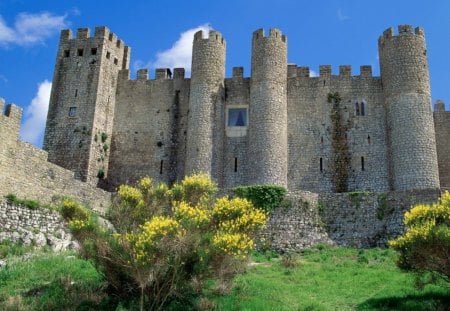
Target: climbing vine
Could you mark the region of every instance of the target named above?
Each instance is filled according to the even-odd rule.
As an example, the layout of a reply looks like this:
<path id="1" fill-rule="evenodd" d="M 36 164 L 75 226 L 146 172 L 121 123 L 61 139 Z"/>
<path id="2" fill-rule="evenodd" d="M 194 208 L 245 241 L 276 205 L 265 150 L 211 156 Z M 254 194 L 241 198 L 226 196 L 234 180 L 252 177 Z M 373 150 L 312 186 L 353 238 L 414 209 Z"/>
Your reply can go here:
<path id="1" fill-rule="evenodd" d="M 332 126 L 331 132 L 333 153 L 332 165 L 334 174 L 333 172 L 332 180 L 335 188 L 335 192 L 348 192 L 348 183 L 350 162 L 349 149 L 346 135 L 347 131 L 347 127 L 344 123 L 340 106 L 342 99 L 339 93 L 335 92 L 336 93 L 329 93 L 327 98 L 328 102 L 333 104 L 330 117 Z"/>

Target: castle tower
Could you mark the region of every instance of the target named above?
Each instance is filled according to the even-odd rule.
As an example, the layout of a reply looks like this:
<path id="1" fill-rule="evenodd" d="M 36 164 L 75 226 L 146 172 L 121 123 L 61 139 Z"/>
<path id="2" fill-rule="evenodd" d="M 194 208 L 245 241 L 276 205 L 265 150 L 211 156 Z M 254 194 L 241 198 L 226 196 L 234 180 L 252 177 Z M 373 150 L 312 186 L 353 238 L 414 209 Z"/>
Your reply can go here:
<path id="1" fill-rule="evenodd" d="M 128 68 L 130 49 L 105 27 L 96 27 L 95 35 L 91 38 L 89 29 L 85 28 L 78 29 L 76 38 L 72 38 L 71 30 L 62 30 L 57 55 L 43 147 L 48 151 L 48 157 L 49 161 L 73 171 L 78 179 L 94 183 L 107 176 L 110 139 L 112 130 L 115 102 L 116 84 L 119 70 Z"/>
<path id="2" fill-rule="evenodd" d="M 287 186 L 287 111 L 287 39 L 278 29 L 271 29 L 268 36 L 264 36 L 264 32 L 261 28 L 253 33 L 252 46 L 252 54 L 248 134 L 249 140 L 249 153 L 252 157 L 249 163 L 248 178 L 248 184 L 274 184 Z"/>
<path id="3" fill-rule="evenodd" d="M 427 53 L 424 33 L 421 28 L 413 28 L 407 24 L 398 27 L 399 34 L 395 36 L 392 28 L 387 29 L 378 40 L 381 75 L 385 103 L 387 111 L 387 117 L 390 165 L 391 190 L 403 190 L 416 189 L 439 188 L 439 180 L 434 127 L 431 106 L 429 72 L 427 60 Z"/>
<path id="4" fill-rule="evenodd" d="M 188 175 L 197 172 L 203 172 L 212 175 L 213 147 L 214 111 L 215 106 L 222 100 L 224 86 L 225 66 L 225 59 L 226 43 L 222 36 L 219 32 L 213 31 L 209 31 L 209 38 L 203 38 L 203 31 L 198 31 L 194 36 L 193 46 L 191 76 L 190 89 L 189 112 L 186 151 L 186 159 L 185 174 Z"/>

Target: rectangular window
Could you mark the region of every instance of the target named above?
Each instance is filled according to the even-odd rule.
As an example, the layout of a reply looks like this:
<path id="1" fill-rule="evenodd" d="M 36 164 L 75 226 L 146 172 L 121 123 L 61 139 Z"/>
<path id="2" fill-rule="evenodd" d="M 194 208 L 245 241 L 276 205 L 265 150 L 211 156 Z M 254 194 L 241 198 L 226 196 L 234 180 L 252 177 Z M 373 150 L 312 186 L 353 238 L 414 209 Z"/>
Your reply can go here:
<path id="1" fill-rule="evenodd" d="M 78 56 L 83 56 L 83 49 L 79 49 L 77 50 Z"/>
<path id="2" fill-rule="evenodd" d="M 245 108 L 232 108 L 228 109 L 228 126 L 231 127 L 243 127 L 247 126 L 247 109 Z"/>
<path id="3" fill-rule="evenodd" d="M 64 57 L 69 57 L 70 55 L 70 50 L 65 50 L 64 53 Z"/>
<path id="4" fill-rule="evenodd" d="M 110 52 L 107 52 L 106 54 L 106 58 L 109 59 L 110 59 Z"/>
<path id="5" fill-rule="evenodd" d="M 163 174 L 163 160 L 161 160 L 160 163 L 160 172 L 158 173 Z"/>
<path id="6" fill-rule="evenodd" d="M 69 110 L 69 117 L 75 117 L 76 115 L 77 107 L 70 107 Z"/>
<path id="7" fill-rule="evenodd" d="M 96 55 L 97 53 L 97 48 L 92 48 L 91 51 L 91 55 Z"/>
<path id="8" fill-rule="evenodd" d="M 237 172 L 238 163 L 238 159 L 236 156 L 234 159 L 234 172 Z"/>
<path id="9" fill-rule="evenodd" d="M 361 157 L 361 171 L 365 171 L 365 161 L 364 157 Z"/>
<path id="10" fill-rule="evenodd" d="M 114 58 L 114 64 L 117 65 L 118 63 L 118 59 L 116 58 Z"/>

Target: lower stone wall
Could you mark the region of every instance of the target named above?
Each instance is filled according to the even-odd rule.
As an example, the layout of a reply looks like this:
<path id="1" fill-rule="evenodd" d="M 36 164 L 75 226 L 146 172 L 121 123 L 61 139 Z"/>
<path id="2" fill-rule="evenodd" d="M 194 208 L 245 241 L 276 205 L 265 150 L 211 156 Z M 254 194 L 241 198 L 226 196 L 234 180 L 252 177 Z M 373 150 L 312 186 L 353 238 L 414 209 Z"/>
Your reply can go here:
<path id="1" fill-rule="evenodd" d="M 421 190 L 381 193 L 375 193 L 355 192 L 335 194 L 320 194 L 318 207 L 323 221 L 326 225 L 326 228 L 330 238 L 339 245 L 359 247 L 368 247 L 385 246 L 387 241 L 403 233 L 404 229 L 403 221 L 404 213 L 417 203 L 431 203 L 436 201 L 440 194 L 439 190 L 429 189 L 431 190 Z"/>
<path id="2" fill-rule="evenodd" d="M 78 248 L 78 244 L 69 231 L 64 225 L 64 220 L 59 213 L 43 208 L 32 210 L 24 206 L 16 206 L 9 204 L 6 200 L 2 199 L 0 201 L 0 241 L 7 240 L 16 243 L 22 243 L 25 245 L 34 245 L 40 247 L 49 246 L 56 250 L 74 249 Z"/>
<path id="3" fill-rule="evenodd" d="M 111 193 L 107 192 L 92 185 L 74 179 L 74 173 L 61 167 L 47 161 L 47 152 L 34 147 L 30 144 L 17 141 L 15 144 L 11 144 L 9 149 L 0 151 L 0 196 L 4 196 L 10 193 L 17 195 L 17 197 L 34 199 L 44 203 L 52 203 L 52 198 L 64 196 L 70 196 L 75 198 L 100 213 L 104 213 L 111 201 Z"/>
<path id="4" fill-rule="evenodd" d="M 397 192 L 377 193 L 359 192 L 341 193 L 337 194 L 329 193 L 294 192 L 289 194 L 282 206 L 274 210 L 271 215 L 267 227 L 262 236 L 273 249 L 284 251 L 304 249 L 322 243 L 356 247 L 363 248 L 381 246 L 386 246 L 387 241 L 399 235 L 404 232 L 403 215 L 413 205 L 419 203 L 431 203 L 436 201 L 441 193 L 438 189 Z"/>
<path id="5" fill-rule="evenodd" d="M 318 205 L 318 194 L 315 193 L 298 191 L 288 194 L 282 206 L 272 211 L 266 228 L 261 235 L 262 239 L 262 245 L 278 251 L 292 251 L 307 248 L 319 244 L 331 244 L 335 243 L 328 237 L 325 224 L 322 221 L 319 214 Z"/>

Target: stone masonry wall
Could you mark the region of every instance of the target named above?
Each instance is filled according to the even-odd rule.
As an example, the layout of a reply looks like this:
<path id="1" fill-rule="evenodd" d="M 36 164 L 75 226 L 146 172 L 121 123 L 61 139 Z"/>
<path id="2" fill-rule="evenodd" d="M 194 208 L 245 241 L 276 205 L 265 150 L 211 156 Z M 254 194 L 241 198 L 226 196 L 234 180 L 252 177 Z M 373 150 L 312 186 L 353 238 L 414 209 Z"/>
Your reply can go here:
<path id="1" fill-rule="evenodd" d="M 439 173 L 440 185 L 441 189 L 450 190 L 450 145 L 449 141 L 450 135 L 450 111 L 445 111 L 445 106 L 442 101 L 438 101 L 435 105 L 434 114 L 434 123 L 436 134 L 436 141 Z"/>
<path id="2" fill-rule="evenodd" d="M 8 115 L 0 114 L 0 197 L 10 193 L 16 194 L 19 197 L 39 200 L 44 203 L 51 203 L 52 197 L 71 196 L 90 206 L 98 212 L 103 213 L 111 201 L 111 194 L 105 191 L 75 179 L 74 172 L 65 169 L 47 161 L 48 153 L 37 148 L 28 143 L 19 142 L 18 135 L 21 116 L 21 110 L 16 106 L 12 105 L 7 107 L 6 111 Z M 0 111 L 3 112 L 3 105 L 0 105 Z"/>
<path id="3" fill-rule="evenodd" d="M 9 204 L 5 199 L 0 199 L 0 242 L 7 240 L 16 243 L 22 243 L 25 245 L 34 245 L 40 247 L 49 246 L 56 250 L 61 250 L 77 248 L 78 244 L 64 224 L 64 220 L 59 213 L 44 208 L 40 208 L 36 210 L 32 210 L 24 206 L 16 206 Z"/>
<path id="4" fill-rule="evenodd" d="M 403 217 L 404 213 L 417 203 L 431 203 L 436 201 L 440 193 L 436 190 L 416 190 L 416 191 L 371 193 L 367 192 L 355 192 L 336 194 L 331 193 L 293 192 L 288 195 L 284 204 L 272 212 L 267 227 L 262 235 L 264 243 L 277 250 L 286 251 L 303 249 L 322 243 L 356 247 L 361 248 L 386 246 L 387 241 L 399 235 L 404 232 Z"/>

